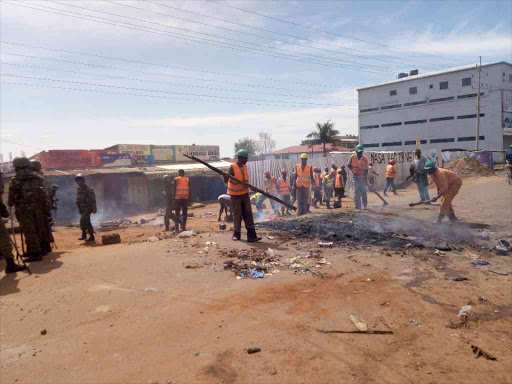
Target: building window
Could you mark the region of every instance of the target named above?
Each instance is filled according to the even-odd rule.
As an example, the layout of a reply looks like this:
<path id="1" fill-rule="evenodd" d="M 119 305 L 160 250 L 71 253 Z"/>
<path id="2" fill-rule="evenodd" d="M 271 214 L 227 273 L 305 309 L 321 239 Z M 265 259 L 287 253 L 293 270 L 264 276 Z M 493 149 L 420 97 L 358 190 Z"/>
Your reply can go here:
<path id="1" fill-rule="evenodd" d="M 465 86 L 471 86 L 471 79 L 472 81 L 471 77 L 467 77 L 469 78 L 463 78 L 462 80 L 462 84 L 463 88 Z"/>
<path id="2" fill-rule="evenodd" d="M 433 89 L 434 85 L 432 83 L 429 87 L 429 89 Z"/>
<path id="3" fill-rule="evenodd" d="M 428 102 L 425 100 L 421 100 L 423 101 L 418 101 L 414 102 L 404 103 L 405 108 L 406 107 L 411 106 L 413 106 L 425 104 Z"/>
<path id="4" fill-rule="evenodd" d="M 477 117 L 477 114 L 471 114 L 469 115 L 463 115 L 457 116 L 457 119 L 472 119 Z M 485 113 L 481 113 L 480 116 L 480 117 L 484 117 L 485 115 Z"/>
<path id="5" fill-rule="evenodd" d="M 441 121 L 454 120 L 454 116 L 448 116 L 450 117 L 446 117 L 432 118 L 431 117 L 430 122 L 436 122 Z"/>
<path id="6" fill-rule="evenodd" d="M 381 145 L 377 143 L 373 143 L 371 144 L 364 144 L 365 149 L 366 148 L 378 147 Z"/>
<path id="7" fill-rule="evenodd" d="M 421 120 L 407 121 L 406 122 L 405 120 L 404 125 L 417 124 L 427 123 L 426 122 L 428 121 L 425 119 Z"/>
<path id="8" fill-rule="evenodd" d="M 512 83 L 512 74 L 509 74 L 509 82 Z"/>
<path id="9" fill-rule="evenodd" d="M 443 81 L 445 82 L 440 82 L 440 89 L 442 90 L 444 89 L 448 89 L 448 81 Z"/>
<path id="10" fill-rule="evenodd" d="M 457 141 L 459 142 L 472 141 L 476 141 L 476 136 L 472 136 L 470 137 L 459 137 Z M 485 140 L 485 136 L 479 136 L 479 140 Z"/>
<path id="11" fill-rule="evenodd" d="M 391 90 L 390 92 L 390 96 L 397 96 L 397 90 Z"/>
<path id="12" fill-rule="evenodd" d="M 379 128 L 379 125 L 370 125 L 366 126 L 361 126 L 360 129 L 370 129 Z"/>
<path id="13" fill-rule="evenodd" d="M 443 97 L 445 98 L 431 99 L 430 98 L 430 103 L 433 103 L 446 101 L 450 101 L 455 99 L 455 97 Z"/>
<path id="14" fill-rule="evenodd" d="M 406 141 L 405 140 L 404 145 L 416 145 L 416 140 L 412 140 L 410 141 Z M 427 144 L 427 140 L 420 140 L 420 144 Z"/>
<path id="15" fill-rule="evenodd" d="M 417 94 L 417 87 L 410 87 L 409 90 L 410 95 Z"/>
<path id="16" fill-rule="evenodd" d="M 393 105 L 381 107 L 381 110 L 385 110 L 397 108 L 401 108 L 402 106 L 402 104 L 395 104 L 397 105 Z"/>
<path id="17" fill-rule="evenodd" d="M 282 157 L 280 158 L 285 159 L 289 159 L 289 155 L 288 154 L 284 154 L 280 156 Z"/>
<path id="18" fill-rule="evenodd" d="M 456 140 L 453 138 L 446 138 L 444 139 L 431 139 L 430 142 L 431 144 L 436 143 L 448 143 L 453 142 Z"/>
<path id="19" fill-rule="evenodd" d="M 391 146 L 401 146 L 402 144 L 402 142 L 400 141 L 398 142 L 394 142 L 382 143 L 383 148 L 384 147 Z"/>
<path id="20" fill-rule="evenodd" d="M 360 113 L 370 112 L 377 111 L 379 110 L 378 106 L 377 108 L 373 108 L 363 109 L 360 110 Z"/>
<path id="21" fill-rule="evenodd" d="M 382 124 L 381 127 L 386 127 L 397 126 L 401 126 L 402 124 L 402 122 L 395 122 L 397 123 L 392 123 Z"/>

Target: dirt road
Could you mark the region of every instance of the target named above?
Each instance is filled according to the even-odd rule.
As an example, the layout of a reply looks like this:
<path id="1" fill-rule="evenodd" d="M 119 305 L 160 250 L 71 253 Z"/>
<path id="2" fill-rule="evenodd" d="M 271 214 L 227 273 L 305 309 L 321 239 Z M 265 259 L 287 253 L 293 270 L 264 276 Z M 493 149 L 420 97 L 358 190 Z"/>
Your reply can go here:
<path id="1" fill-rule="evenodd" d="M 163 238 L 160 226 L 143 226 L 118 230 L 125 242 L 119 245 L 87 247 L 77 241 L 79 230 L 60 228 L 56 233 L 59 249 L 42 262 L 31 264 L 34 274 L 0 275 L 1 383 L 328 383 L 352 382 L 407 383 L 512 383 L 512 256 L 496 256 L 488 249 L 494 240 L 511 228 L 512 192 L 501 176 L 466 182 L 455 202 L 456 213 L 465 221 L 482 224 L 490 239 L 487 249 L 459 243 L 450 251 L 437 252 L 428 248 L 401 248 L 352 243 L 335 248 L 320 248 L 314 236 L 299 237 L 269 229 L 259 229 L 265 240 L 255 245 L 230 241 L 230 231 L 219 231 L 215 216 L 199 219 L 207 210 L 215 214 L 217 206 L 203 208 L 188 224 L 203 231 L 200 235 L 185 239 Z M 267 255 L 270 247 L 277 261 L 267 264 L 268 272 L 263 279 L 237 279 L 232 271 L 224 269 L 224 263 L 242 250 Z M 376 209 L 364 215 L 384 221 L 403 216 L 430 222 L 437 214 L 437 207 L 408 208 L 407 204 L 417 198 L 417 192 L 412 189 L 389 198 L 390 206 L 382 213 Z M 393 330 L 393 335 L 323 333 L 318 331 L 356 331 L 348 316 L 356 312 L 371 330 Z M 447 328 L 447 321 L 457 322 L 459 310 L 469 302 L 479 322 L 469 321 L 468 328 Z M 476 345 L 498 358 L 496 362 L 473 356 L 470 345 Z M 308 216 L 335 215 L 339 212 L 322 209 Z M 353 204 L 348 200 L 341 212 L 353 214 Z M 162 241 L 146 242 L 147 237 L 161 234 Z M 487 260 L 491 265 L 472 266 L 474 260 Z M 262 352 L 247 354 L 247 348 L 259 347 Z M 379 208 L 377 200 L 371 197 L 370 206 Z M 309 268 L 296 268 L 297 263 Z M 469 280 L 453 281 L 462 277 Z"/>

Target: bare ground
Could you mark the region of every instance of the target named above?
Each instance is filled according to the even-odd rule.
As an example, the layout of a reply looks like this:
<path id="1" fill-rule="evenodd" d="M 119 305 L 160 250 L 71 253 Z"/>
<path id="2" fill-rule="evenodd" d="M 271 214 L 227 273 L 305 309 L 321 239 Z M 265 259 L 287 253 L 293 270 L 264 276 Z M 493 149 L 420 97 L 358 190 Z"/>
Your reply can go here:
<path id="1" fill-rule="evenodd" d="M 502 176 L 467 180 L 455 202 L 456 212 L 463 221 L 481 225 L 491 236 L 485 249 L 462 243 L 441 255 L 428 248 L 400 248 L 351 244 L 335 248 L 320 248 L 315 237 L 292 237 L 290 233 L 259 229 L 265 240 L 255 245 L 230 241 L 230 231 L 220 231 L 216 220 L 217 204 L 196 211 L 188 226 L 201 231 L 199 236 L 178 240 L 151 222 L 142 226 L 118 229 L 124 243 L 111 246 L 84 246 L 77 239 L 78 229 L 60 227 L 55 234 L 59 248 L 42 262 L 30 265 L 34 274 L 0 275 L 0 312 L 1 362 L 0 379 L 1 383 L 287 383 L 368 382 L 391 383 L 512 383 L 512 256 L 496 256 L 489 249 L 497 238 L 511 238 L 512 191 Z M 230 250 L 271 248 L 279 261 L 263 279 L 235 279 L 235 273 L 222 267 Z M 418 198 L 413 188 L 389 198 L 390 206 L 380 213 L 378 199 L 370 198 L 371 211 L 365 215 L 388 221 L 406 218 L 429 222 L 437 215 L 437 207 L 408 208 L 406 204 Z M 393 330 L 393 335 L 322 333 L 327 330 L 356 331 L 348 317 L 355 312 L 367 323 L 370 330 Z M 447 320 L 457 321 L 460 308 L 470 302 L 479 322 L 471 321 L 468 328 L 446 328 Z M 353 203 L 348 199 L 342 210 L 315 210 L 309 216 L 353 214 Z M 476 345 L 498 358 L 496 362 L 473 356 L 470 345 Z M 294 256 L 299 263 L 310 264 L 311 273 L 298 273 L 289 267 Z M 471 266 L 473 260 L 487 260 L 491 265 Z M 261 347 L 261 352 L 252 354 L 245 352 L 250 347 Z M 153 235 L 160 235 L 162 241 L 146 242 Z M 315 267 L 319 257 L 331 263 Z M 213 212 L 213 217 L 199 218 L 206 211 Z M 466 277 L 467 281 L 452 281 L 456 277 Z"/>

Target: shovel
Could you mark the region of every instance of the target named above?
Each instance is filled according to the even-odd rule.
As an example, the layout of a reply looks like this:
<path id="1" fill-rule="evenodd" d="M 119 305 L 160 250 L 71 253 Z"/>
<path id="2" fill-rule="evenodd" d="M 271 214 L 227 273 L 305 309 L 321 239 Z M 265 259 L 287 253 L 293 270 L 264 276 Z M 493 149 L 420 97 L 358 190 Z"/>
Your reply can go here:
<path id="1" fill-rule="evenodd" d="M 425 200 L 427 201 L 422 201 L 414 203 L 409 203 L 409 207 L 413 207 L 419 205 L 424 205 L 428 203 L 432 203 L 432 201 L 430 200 Z"/>

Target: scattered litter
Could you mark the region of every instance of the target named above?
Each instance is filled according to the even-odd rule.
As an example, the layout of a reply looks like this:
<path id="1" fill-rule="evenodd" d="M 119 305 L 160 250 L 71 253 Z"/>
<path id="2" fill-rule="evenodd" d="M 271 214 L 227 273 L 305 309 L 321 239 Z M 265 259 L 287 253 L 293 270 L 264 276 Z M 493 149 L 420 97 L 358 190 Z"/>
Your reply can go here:
<path id="1" fill-rule="evenodd" d="M 139 223 L 140 225 L 144 224 L 148 222 L 146 219 L 142 218 L 139 220 Z"/>
<path id="2" fill-rule="evenodd" d="M 450 280 L 455 281 L 465 281 L 470 280 L 464 277 L 456 277 Z"/>
<path id="3" fill-rule="evenodd" d="M 407 243 L 405 247 L 408 248 L 412 248 L 413 246 L 413 244 L 412 243 L 408 243 L 408 245 Z"/>
<path id="4" fill-rule="evenodd" d="M 446 254 L 444 252 L 439 250 L 440 249 L 436 249 L 434 253 L 437 255 L 443 256 L 444 255 Z"/>
<path id="5" fill-rule="evenodd" d="M 366 281 L 366 282 L 370 282 L 375 281 L 375 280 L 371 278 L 367 278 Z"/>
<path id="6" fill-rule="evenodd" d="M 479 298 L 479 302 L 480 301 L 484 302 L 487 301 L 489 300 L 484 297 L 484 296 L 480 296 Z"/>
<path id="7" fill-rule="evenodd" d="M 145 290 L 144 290 L 146 293 L 151 292 L 159 292 L 161 291 L 157 288 L 156 288 L 148 287 L 150 288 L 145 288 Z"/>
<path id="8" fill-rule="evenodd" d="M 189 207 L 192 209 L 205 207 L 205 204 L 199 203 L 194 203 Z"/>
<path id="9" fill-rule="evenodd" d="M 186 231 L 182 232 L 176 237 L 181 238 L 188 238 L 196 235 L 196 232 L 192 231 Z"/>
<path id="10" fill-rule="evenodd" d="M 261 351 L 261 349 L 257 347 L 251 347 L 253 348 L 248 348 L 247 351 L 248 354 L 252 354 L 257 353 Z"/>
<path id="11" fill-rule="evenodd" d="M 410 318 L 409 319 L 409 323 L 413 324 L 419 327 L 421 327 L 420 323 L 415 319 L 412 317 Z"/>
<path id="12" fill-rule="evenodd" d="M 226 224 L 219 224 L 219 229 L 222 230 L 226 230 L 227 227 Z"/>
<path id="13" fill-rule="evenodd" d="M 104 245 L 108 245 L 121 243 L 121 238 L 119 234 L 117 233 L 112 233 L 114 234 L 102 235 L 102 244 Z"/>
<path id="14" fill-rule="evenodd" d="M 273 258 L 274 256 L 275 258 L 275 254 L 274 250 L 273 250 L 270 248 L 268 248 L 267 251 L 268 256 Z"/>
<path id="15" fill-rule="evenodd" d="M 384 301 L 380 303 L 380 305 L 384 306 L 388 306 L 391 304 L 388 302 Z"/>
<path id="16" fill-rule="evenodd" d="M 495 248 L 496 250 L 496 255 L 500 255 L 504 256 L 508 255 L 508 251 L 510 250 L 510 243 L 506 240 L 500 240 L 498 244 Z"/>
<path id="17" fill-rule="evenodd" d="M 510 274 L 507 272 L 502 272 L 491 270 L 488 271 L 499 275 L 506 276 Z"/>
<path id="18" fill-rule="evenodd" d="M 319 330 L 317 329 L 318 332 L 328 334 L 334 333 L 341 334 L 364 334 L 385 335 L 390 335 L 394 334 L 393 331 L 389 330 L 379 330 L 355 331 L 335 330 Z"/>
<path id="19" fill-rule="evenodd" d="M 484 240 L 489 240 L 490 238 L 489 232 L 482 232 L 478 234 L 479 237 Z"/>
<path id="20" fill-rule="evenodd" d="M 317 244 L 321 247 L 326 247 L 328 248 L 333 247 L 334 242 L 320 242 Z"/>
<path id="21" fill-rule="evenodd" d="M 470 305 L 464 305 L 459 312 L 458 316 L 462 319 L 467 318 L 470 314 L 472 311 L 472 306 Z"/>
<path id="22" fill-rule="evenodd" d="M 352 322 L 360 332 L 365 332 L 368 330 L 368 326 L 366 322 L 362 321 L 357 314 L 351 314 L 349 317 Z"/>
<path id="23" fill-rule="evenodd" d="M 157 236 L 152 236 L 148 238 L 148 241 L 151 242 L 155 242 L 160 241 L 160 238 Z"/>
<path id="24" fill-rule="evenodd" d="M 213 213 L 209 212 L 206 212 L 200 217 L 203 218 L 214 216 Z"/>
<path id="25" fill-rule="evenodd" d="M 302 293 L 310 293 L 314 292 L 314 290 L 303 290 Z"/>
<path id="26" fill-rule="evenodd" d="M 471 345 L 471 348 L 474 354 L 476 359 L 477 359 L 481 356 L 484 356 L 487 360 L 491 360 L 493 361 L 497 360 L 497 358 L 489 353 L 474 345 Z"/>
<path id="27" fill-rule="evenodd" d="M 480 266 L 489 265 L 490 263 L 486 261 L 482 260 L 477 260 L 470 263 L 473 265 L 478 265 Z"/>
<path id="28" fill-rule="evenodd" d="M 251 278 L 264 278 L 264 273 L 256 270 L 257 269 L 249 269 L 249 273 Z"/>
<path id="29" fill-rule="evenodd" d="M 47 334 L 47 330 L 45 329 L 44 329 L 40 331 L 41 336 L 42 335 L 46 335 Z"/>
<path id="30" fill-rule="evenodd" d="M 276 274 L 280 272 L 281 271 L 276 269 L 271 272 L 272 274 Z"/>
<path id="31" fill-rule="evenodd" d="M 236 276 L 236 279 L 239 280 L 245 278 L 241 276 Z"/>
<path id="32" fill-rule="evenodd" d="M 272 240 L 276 239 L 276 237 L 271 236 L 267 236 L 267 239 Z"/>

